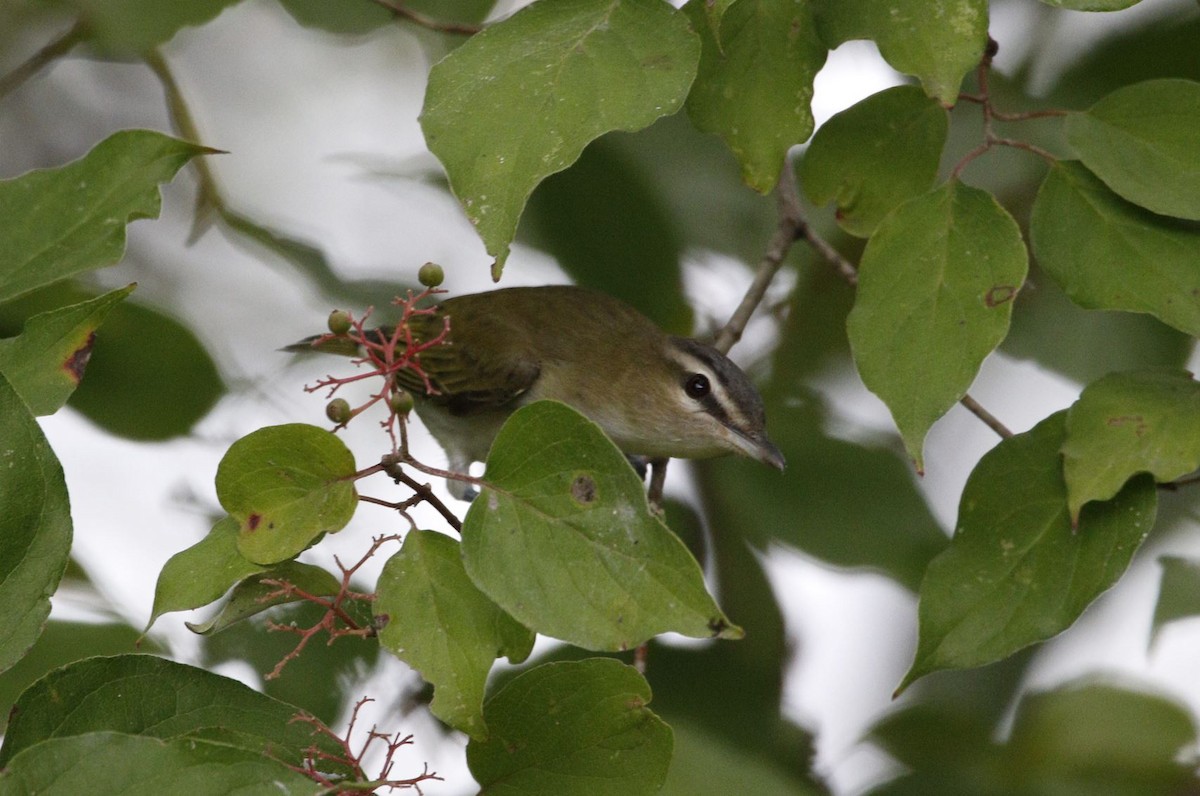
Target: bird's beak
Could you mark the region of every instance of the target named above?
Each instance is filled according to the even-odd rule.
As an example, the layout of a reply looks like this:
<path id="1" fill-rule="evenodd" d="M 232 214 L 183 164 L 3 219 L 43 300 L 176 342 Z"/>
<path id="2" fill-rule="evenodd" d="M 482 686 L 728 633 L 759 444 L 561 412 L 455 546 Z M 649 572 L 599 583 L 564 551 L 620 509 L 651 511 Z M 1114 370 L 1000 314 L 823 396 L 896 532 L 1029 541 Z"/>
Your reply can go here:
<path id="1" fill-rule="evenodd" d="M 777 446 L 765 438 L 759 440 L 756 459 L 782 472 L 786 466 L 786 461 L 784 456 Z"/>
<path id="2" fill-rule="evenodd" d="M 786 465 L 786 460 L 780 449 L 763 435 L 749 436 L 734 431 L 729 437 L 732 442 L 744 455 L 763 463 L 769 465 L 778 470 L 783 471 Z"/>

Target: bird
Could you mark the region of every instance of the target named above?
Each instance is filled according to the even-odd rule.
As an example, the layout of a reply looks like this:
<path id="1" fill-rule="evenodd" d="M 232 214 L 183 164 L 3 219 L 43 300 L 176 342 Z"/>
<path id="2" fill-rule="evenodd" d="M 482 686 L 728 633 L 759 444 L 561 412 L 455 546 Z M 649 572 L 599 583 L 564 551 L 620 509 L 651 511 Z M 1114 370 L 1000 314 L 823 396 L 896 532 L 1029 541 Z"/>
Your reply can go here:
<path id="1" fill-rule="evenodd" d="M 428 314 L 412 315 L 407 322 L 415 342 L 429 341 L 445 330 L 444 341 L 416 355 L 431 388 L 415 371 L 400 371 L 396 379 L 413 395 L 416 414 L 446 452 L 449 471 L 466 474 L 472 462 L 483 461 L 503 423 L 517 408 L 541 399 L 565 402 L 594 422 L 629 457 L 702 459 L 728 454 L 742 455 L 782 470 L 786 461 L 780 449 L 767 437 L 764 402 L 749 377 L 723 353 L 700 340 L 668 334 L 632 306 L 602 292 L 574 285 L 507 288 L 444 299 Z M 300 341 L 284 350 L 312 349 L 344 354 L 355 352 L 345 339 L 321 335 Z M 465 483 L 451 480 L 449 484 L 452 496 L 467 500 L 473 493 Z M 382 327 L 371 332 L 380 342 L 391 339 L 393 328 Z"/>

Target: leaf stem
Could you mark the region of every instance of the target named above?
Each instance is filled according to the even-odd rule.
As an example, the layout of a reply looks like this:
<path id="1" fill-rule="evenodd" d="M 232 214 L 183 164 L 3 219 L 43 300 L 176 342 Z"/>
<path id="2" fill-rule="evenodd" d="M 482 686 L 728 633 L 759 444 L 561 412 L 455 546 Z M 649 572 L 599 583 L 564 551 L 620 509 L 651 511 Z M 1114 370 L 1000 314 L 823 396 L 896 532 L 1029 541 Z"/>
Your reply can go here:
<path id="1" fill-rule="evenodd" d="M 195 143 L 201 143 L 201 134 L 183 95 L 182 91 L 167 63 L 158 49 L 152 49 L 144 55 L 144 61 L 162 85 L 170 114 L 176 128 L 182 137 Z M 191 238 L 195 239 L 204 227 L 205 207 L 210 208 L 223 218 L 227 214 L 228 208 L 210 166 L 204 158 L 198 158 L 193 161 L 199 186 L 195 216 Z"/>
<path id="2" fill-rule="evenodd" d="M 67 53 L 84 40 L 85 30 L 83 22 L 78 22 L 61 36 L 44 46 L 28 59 L 0 78 L 0 98 L 5 97 L 53 61 Z"/>
<path id="3" fill-rule="evenodd" d="M 395 15 L 427 29 L 437 32 L 468 36 L 474 35 L 482 30 L 482 26 L 446 22 L 440 21 L 419 12 L 409 9 L 399 0 L 373 0 L 379 5 L 391 11 Z"/>

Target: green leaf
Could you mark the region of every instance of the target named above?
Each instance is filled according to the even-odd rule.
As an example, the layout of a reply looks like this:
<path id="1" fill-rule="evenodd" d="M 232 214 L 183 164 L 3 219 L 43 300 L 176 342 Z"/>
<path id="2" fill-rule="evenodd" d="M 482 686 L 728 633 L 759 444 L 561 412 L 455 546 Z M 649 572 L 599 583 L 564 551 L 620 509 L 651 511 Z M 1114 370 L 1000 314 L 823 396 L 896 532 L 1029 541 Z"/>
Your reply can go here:
<path id="1" fill-rule="evenodd" d="M 1118 579 L 1153 525 L 1156 502 L 1155 488 L 1150 478 L 1134 478 L 1113 501 L 1087 506 L 1076 529 L 1072 529 L 1058 452 L 1066 436 L 1066 412 L 1058 412 L 1028 431 L 1005 440 L 983 457 L 969 477 L 961 499 L 956 533 L 948 549 L 931 562 L 921 587 L 919 607 L 919 640 L 915 659 L 899 690 L 926 674 L 940 669 L 973 667 L 999 660 L 1022 648 L 1055 635 L 1070 626 L 1088 605 Z"/>
<path id="2" fill-rule="evenodd" d="M 614 134 L 591 143 L 572 166 L 545 179 L 532 194 L 521 228 L 523 239 L 552 255 L 577 284 L 593 287 L 628 302 L 671 333 L 689 335 L 695 326 L 691 307 L 686 298 L 681 270 L 683 243 L 677 224 L 669 212 L 675 199 L 626 153 Z"/>
<path id="3" fill-rule="evenodd" d="M 923 700 L 884 715 L 870 730 L 869 740 L 883 749 L 909 772 L 906 779 L 917 786 L 909 790 L 899 790 L 894 793 L 926 794 L 930 796 L 956 796 L 1011 793 L 1012 786 L 1005 768 L 1002 747 L 991 740 L 995 730 L 989 717 L 983 717 L 959 704 Z M 869 794 L 893 793 L 886 785 Z"/>
<path id="4" fill-rule="evenodd" d="M 873 39 L 884 59 L 896 70 L 919 78 L 926 93 L 948 106 L 955 104 L 963 76 L 980 62 L 987 41 L 988 7 L 986 0 L 894 0 L 885 4 L 874 0 L 815 0 L 815 12 L 820 33 L 830 50 L 851 39 Z"/>
<path id="5" fill-rule="evenodd" d="M 378 640 L 347 637 L 330 644 L 316 639 L 305 647 L 302 655 L 289 660 L 279 677 L 263 680 L 262 688 L 267 695 L 302 709 L 330 724 L 341 721 L 350 714 L 353 704 L 362 694 L 349 684 L 361 682 L 363 672 L 373 671 L 382 654 Z M 200 666 L 212 670 L 231 664 L 265 674 L 271 671 L 296 648 L 298 637 L 292 633 L 270 631 L 265 617 L 261 616 L 197 638 L 201 648 Z M 279 607 L 271 612 L 270 621 L 299 628 L 312 628 L 328 614 L 325 608 L 309 601 L 302 601 Z M 344 600 L 341 607 L 361 627 L 369 626 L 372 621 L 371 611 L 364 600 Z M 407 691 L 407 681 L 397 689 Z M 407 692 L 400 699 L 407 700 Z"/>
<path id="6" fill-rule="evenodd" d="M 897 86 L 874 94 L 829 119 L 816 133 L 800 164 L 800 180 L 809 199 L 819 205 L 834 201 L 837 206 L 837 221 L 842 228 L 854 235 L 868 237 L 891 210 L 908 199 L 928 191 L 934 183 L 948 128 L 948 115 L 942 106 L 914 86 Z"/>
<path id="7" fill-rule="evenodd" d="M 821 421 L 827 419 L 813 411 L 822 402 L 818 395 L 803 394 L 790 406 L 783 400 L 767 405 L 774 440 L 787 457 L 788 469 L 782 474 L 730 458 L 695 463 L 714 534 L 740 533 L 763 549 L 773 544 L 784 544 L 837 567 L 863 568 L 882 573 L 915 592 L 929 561 L 946 547 L 947 539 L 916 487 L 911 466 L 892 450 L 855 444 L 828 436 Z"/>
<path id="8" fill-rule="evenodd" d="M 312 779 L 265 755 L 189 738 L 167 741 L 112 732 L 94 732 L 36 744 L 15 757 L 0 777 L 0 796 L 19 796 L 36 793 L 42 796 L 72 796 L 83 792 L 95 796 L 137 796 L 168 793 L 185 793 L 195 796 L 219 796 L 236 793 L 240 796 L 280 796 L 286 794 L 320 794 L 328 791 Z"/>
<path id="9" fill-rule="evenodd" d="M 197 668 L 146 655 L 125 655 L 108 658 L 90 658 L 52 672 L 21 694 L 0 749 L 0 767 L 8 768 L 18 753 L 52 739 L 109 731 L 161 739 L 206 740 L 260 755 L 267 754 L 284 763 L 298 765 L 304 760 L 306 748 L 316 745 L 319 750 L 332 754 L 340 751 L 336 741 L 313 732 L 312 726 L 293 721 L 299 709 L 258 693 L 239 682 Z M 348 775 L 351 771 L 330 759 L 324 760 L 333 774 Z"/>
<path id="10" fill-rule="evenodd" d="M 474 586 L 464 569 L 457 541 L 433 531 L 411 531 L 405 539 L 402 550 L 387 562 L 378 581 L 375 615 L 387 620 L 379 634 L 381 644 L 420 673 L 435 688 L 431 709 L 435 717 L 481 741 L 489 734 L 483 719 L 484 688 L 494 660 L 503 654 L 516 664 L 526 659 L 532 649 L 534 634 L 516 622 Z"/>
<path id="11" fill-rule="evenodd" d="M 200 635 L 209 635 L 223 630 L 243 620 L 276 606 L 302 601 L 302 597 L 270 581 L 284 582 L 311 595 L 322 596 L 336 595 L 341 589 L 341 581 L 323 568 L 310 564 L 293 561 L 284 561 L 242 580 L 232 589 L 229 598 L 214 617 L 203 623 L 184 622 L 189 629 Z"/>
<path id="12" fill-rule="evenodd" d="M 1060 162 L 1054 165 L 1040 188 L 1032 210 L 1029 235 L 1037 262 L 1077 304 L 1086 308 L 1123 310 L 1148 313 L 1192 336 L 1200 336 L 1200 263 L 1195 256 L 1200 247 L 1200 230 L 1188 224 L 1154 214 L 1119 197 L 1078 162 Z"/>
<path id="13" fill-rule="evenodd" d="M 1053 7 L 1079 11 L 1085 11 L 1100 12 L 1121 10 L 1137 4 L 1141 0 L 1039 0 L 1045 4 Z"/>
<path id="14" fill-rule="evenodd" d="M 52 670 L 83 659 L 98 656 L 108 656 L 139 651 L 143 653 L 162 654 L 167 652 L 152 639 L 145 638 L 135 627 L 117 622 L 64 621 L 52 619 L 46 623 L 43 631 L 26 655 L 0 677 L 0 716 L 7 722 L 12 706 L 28 687 Z"/>
<path id="15" fill-rule="evenodd" d="M 67 490 L 61 466 L 29 410 L 4 376 L 0 373 L 0 507 L 0 612 L 0 672 L 9 668 L 25 654 L 40 634 L 50 610 L 50 600 L 67 566 L 72 535 L 72 528 Z"/>
<path id="16" fill-rule="evenodd" d="M 124 301 L 111 308 L 88 358 L 86 377 L 68 400 L 69 405 L 111 433 L 137 440 L 161 440 L 187 433 L 207 413 L 226 389 L 215 363 L 193 333 L 174 318 L 133 301 Z M 67 280 L 32 292 L 0 306 L 0 334 L 16 335 L 35 315 L 97 300 L 96 293 Z"/>
<path id="17" fill-rule="evenodd" d="M 1175 620 L 1192 618 L 1200 614 L 1200 562 L 1175 556 L 1162 556 L 1158 558 L 1162 568 L 1162 572 L 1158 597 L 1155 607 L 1150 638 L 1151 647 L 1157 640 L 1160 632 L 1165 625 Z"/>
<path id="18" fill-rule="evenodd" d="M 1060 688 L 1024 697 L 1017 709 L 1008 748 L 1010 763 L 1017 777 L 1015 792 L 1038 793 L 1103 793 L 1118 796 L 1182 793 L 1195 787 L 1194 767 L 1185 761 L 1196 741 L 1196 729 L 1189 709 L 1167 698 L 1098 682 L 1077 681 Z M 1063 790 L 1063 781 L 1074 784 L 1070 791 Z M 1042 788 L 1029 786 L 1041 782 Z"/>
<path id="19" fill-rule="evenodd" d="M 486 742 L 471 741 L 467 748 L 467 764 L 481 787 L 481 796 L 504 794 L 554 794 L 558 796 L 632 796 L 657 793 L 666 775 L 672 751 L 672 730 L 647 708 L 652 693 L 642 677 L 631 667 L 610 659 L 593 658 L 581 661 L 545 664 L 519 675 L 488 700 L 483 713 L 492 733 Z"/>
<path id="20" fill-rule="evenodd" d="M 495 260 L 493 275 L 498 279 L 522 210 L 534 187 L 544 178 L 574 163 L 588 142 L 611 130 L 638 130 L 679 108 L 695 75 L 700 46 L 682 14 L 658 0 L 545 0 L 531 4 L 473 37 L 431 69 L 421 123 L 429 148 L 445 165 L 450 184 Z"/>
<path id="21" fill-rule="evenodd" d="M 188 433 L 209 411 L 226 390 L 215 362 L 191 330 L 174 318 L 157 310 L 127 301 L 113 309 L 96 341 L 85 378 L 71 398 L 69 405 L 109 432 L 134 440 L 164 440 Z"/>
<path id="22" fill-rule="evenodd" d="M 314 426 L 302 424 L 284 424 L 260 429 L 235 442 L 222 459 L 216 474 L 216 491 L 221 504 L 239 524 L 238 548 L 242 555 L 256 563 L 270 564 L 289 559 L 305 549 L 322 533 L 339 531 L 351 519 L 357 504 L 357 495 L 350 477 L 355 473 L 353 454 L 334 434 Z"/>
<path id="23" fill-rule="evenodd" d="M 1200 221 L 1200 137 L 1195 133 L 1200 126 L 1200 83 L 1181 79 L 1162 79 L 1136 83 L 1112 92 L 1085 112 L 1068 115 L 1066 127 L 1067 139 L 1084 164 L 1120 196 L 1155 213 Z"/>
<path id="24" fill-rule="evenodd" d="M 339 34 L 363 34 L 394 23 L 396 15 L 382 4 L 366 3 L 330 3 L 326 0 L 279 0 L 279 4 L 296 22 L 305 27 L 320 29 Z"/>
<path id="25" fill-rule="evenodd" d="M 849 353 L 845 321 L 855 298 L 854 289 L 829 268 L 802 269 L 770 367 L 771 381 L 763 392 L 770 436 L 787 457 L 788 469 L 781 474 L 731 458 L 694 462 L 713 535 L 738 534 L 762 549 L 782 543 L 838 567 L 866 568 L 882 573 L 916 593 L 928 562 L 948 544 L 947 532 L 940 527 L 918 487 L 910 462 L 893 448 L 874 441 L 850 442 L 829 434 L 844 421 L 821 394 L 837 388 L 819 384 L 823 378 L 840 383 Z M 742 621 L 744 611 L 731 613 Z"/>
<path id="26" fill-rule="evenodd" d="M 871 738 L 912 773 L 870 793 L 960 796 L 964 794 L 1102 794 L 1113 796 L 1187 793 L 1194 783 L 1185 748 L 1194 743 L 1195 731 L 1187 709 L 1159 696 L 1101 683 L 1089 678 L 1072 682 L 1051 691 L 1028 694 L 1018 703 L 1014 725 L 1005 745 L 995 742 L 995 724 L 958 705 L 919 703 L 885 717 L 871 732 Z"/>
<path id="27" fill-rule="evenodd" d="M 1058 72 L 1044 96 L 1045 107 L 1073 108 L 1089 106 L 1113 91 L 1141 81 L 1162 78 L 1186 78 L 1200 81 L 1200 62 L 1195 57 L 1195 43 L 1200 33 L 1200 15 L 1192 14 L 1138 15 L 1138 24 L 1111 25 L 1103 36 L 1092 41 Z"/>
<path id="28" fill-rule="evenodd" d="M 115 133 L 96 146 L 83 158 L 60 168 L 33 171 L 14 179 L 0 181 L 0 302 L 69 276 L 116 263 L 124 252 L 126 223 L 137 219 L 157 217 L 161 205 L 157 185 L 171 180 L 177 171 L 193 157 L 217 151 L 146 130 L 128 130 Z"/>
<path id="29" fill-rule="evenodd" d="M 29 319 L 22 334 L 17 337 L 0 340 L 0 369 L 35 415 L 48 415 L 58 410 L 78 386 L 90 358 L 97 329 L 112 308 L 133 291 L 134 284 L 85 302 L 34 316 Z"/>
<path id="30" fill-rule="evenodd" d="M 668 716 L 674 739 L 674 752 L 661 796 L 695 796 L 699 794 L 740 793 L 758 796 L 818 796 L 829 792 L 801 779 L 761 752 L 740 747 L 690 721 Z"/>
<path id="31" fill-rule="evenodd" d="M 1161 482 L 1169 482 L 1200 467 L 1200 385 L 1185 371 L 1157 369 L 1109 375 L 1089 385 L 1068 412 L 1066 440 L 1062 448 L 1069 506 L 1074 519 L 1084 504 L 1093 500 L 1109 500 L 1134 474 L 1148 472 Z"/>
<path id="32" fill-rule="evenodd" d="M 102 54 L 116 56 L 139 56 L 172 39 L 178 31 L 185 27 L 200 26 L 212 20 L 226 8 L 239 0 L 173 0 L 169 3 L 163 3 L 158 0 L 53 0 L 58 4 L 73 10 L 78 16 L 87 38 Z"/>
<path id="33" fill-rule="evenodd" d="M 642 484 L 619 450 L 596 425 L 565 404 L 541 400 L 516 411 L 503 426 L 490 451 L 482 494 L 473 502 L 463 523 L 462 540 L 466 572 L 483 592 L 526 627 L 592 650 L 631 649 L 657 634 L 672 631 L 694 637 L 740 638 L 741 630 L 728 621 L 705 589 L 702 572 L 681 541 L 650 511 Z"/>
<path id="34" fill-rule="evenodd" d="M 1031 270 L 1029 282 L 1038 286 L 1036 290 L 1023 291 L 1015 306 L 1010 331 L 999 351 L 1014 359 L 1029 360 L 1059 373 L 1078 384 L 1087 384 L 1111 372 L 1152 367 L 1185 367 L 1195 343 L 1192 337 L 1146 314 L 1117 311 L 1085 310 L 1071 301 L 1053 279 Z M 1047 347 L 1046 340 L 1054 340 L 1054 345 Z"/>
<path id="35" fill-rule="evenodd" d="M 163 613 L 196 609 L 215 601 L 223 595 L 236 583 L 267 568 L 243 557 L 238 549 L 238 522 L 231 517 L 225 517 L 216 523 L 206 537 L 196 544 L 172 556 L 163 567 L 157 580 L 152 610 L 146 629 L 150 628 Z"/>
<path id="36" fill-rule="evenodd" d="M 721 136 L 741 165 L 744 182 L 761 193 L 767 193 L 776 185 L 789 147 L 802 143 L 812 134 L 814 123 L 811 111 L 814 78 L 826 60 L 826 49 L 819 39 L 808 0 L 784 3 L 767 0 L 736 0 L 719 16 L 719 31 L 710 27 L 711 4 L 706 0 L 691 0 L 685 8 L 701 37 L 702 47 L 697 77 L 687 101 L 687 113 L 698 129 Z"/>
<path id="37" fill-rule="evenodd" d="M 736 526 L 715 523 L 710 514 L 710 564 L 716 575 L 715 588 L 732 614 L 745 618 L 746 638 L 736 644 L 683 645 L 655 640 L 649 646 L 647 675 L 659 714 L 671 725 L 675 735 L 675 749 L 663 794 L 734 793 L 807 793 L 814 750 L 812 736 L 782 716 L 780 706 L 791 647 L 775 592 L 764 570 L 762 559 L 746 542 Z M 737 693 L 736 700 L 712 699 L 711 694 Z M 742 787 L 724 783 L 737 776 L 742 777 Z M 710 777 L 707 787 L 695 785 L 700 777 Z"/>
<path id="38" fill-rule="evenodd" d="M 972 382 L 984 358 L 1001 342 L 1007 332 L 1014 298 L 1025 279 L 1028 265 L 1025 247 L 1017 224 L 990 194 L 952 180 L 940 188 L 904 203 L 883 220 L 872 236 L 861 259 L 858 294 L 846 324 L 855 362 L 865 385 L 888 404 L 910 455 L 921 470 L 923 441 L 928 428 L 962 397 Z"/>

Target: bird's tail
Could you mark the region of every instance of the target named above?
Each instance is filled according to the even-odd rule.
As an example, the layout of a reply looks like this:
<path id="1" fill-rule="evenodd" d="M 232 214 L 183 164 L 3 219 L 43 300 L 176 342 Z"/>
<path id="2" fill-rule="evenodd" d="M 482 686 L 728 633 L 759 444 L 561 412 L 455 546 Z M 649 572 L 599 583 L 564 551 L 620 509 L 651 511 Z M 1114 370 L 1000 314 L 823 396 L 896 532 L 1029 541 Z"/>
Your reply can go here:
<path id="1" fill-rule="evenodd" d="M 283 347 L 278 350 L 290 352 L 316 352 L 332 354 L 349 357 L 358 357 L 363 355 L 363 350 L 358 341 L 346 336 L 325 335 L 312 335 L 292 344 Z"/>

